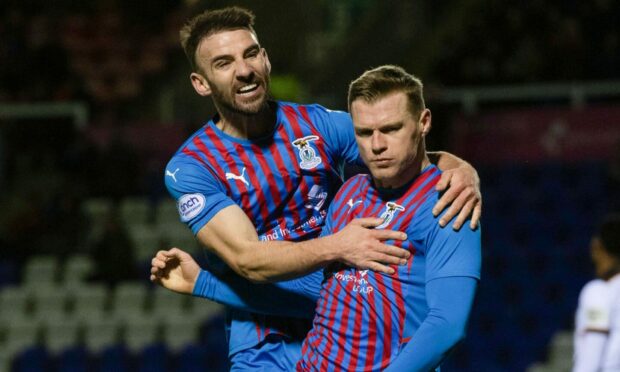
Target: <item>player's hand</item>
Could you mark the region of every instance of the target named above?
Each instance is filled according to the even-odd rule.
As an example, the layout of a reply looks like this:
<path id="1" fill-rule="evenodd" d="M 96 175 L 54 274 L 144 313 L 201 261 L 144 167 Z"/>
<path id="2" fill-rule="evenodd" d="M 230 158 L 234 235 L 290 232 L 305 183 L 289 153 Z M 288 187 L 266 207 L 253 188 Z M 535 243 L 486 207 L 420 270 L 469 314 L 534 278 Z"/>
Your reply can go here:
<path id="1" fill-rule="evenodd" d="M 407 237 L 405 233 L 398 231 L 378 229 L 372 229 L 385 221 L 380 218 L 360 218 L 352 221 L 343 229 L 337 233 L 331 236 L 333 247 L 338 247 L 338 260 L 348 265 L 361 270 L 369 269 L 378 272 L 393 274 L 395 270 L 388 265 L 405 265 L 410 255 L 409 251 L 405 249 L 383 243 L 383 241 L 390 240 L 405 240 Z"/>
<path id="2" fill-rule="evenodd" d="M 192 257 L 187 253 L 177 248 L 159 251 L 154 257 L 151 262 L 151 271 L 150 280 L 166 288 L 180 293 L 191 294 L 200 271 L 200 267 Z"/>
<path id="3" fill-rule="evenodd" d="M 460 229 L 463 224 L 469 216 L 471 216 L 470 227 L 472 230 L 477 228 L 481 215 L 482 207 L 482 200 L 480 188 L 480 179 L 475 169 L 470 164 L 465 164 L 460 167 L 444 171 L 439 181 L 436 186 L 436 190 L 445 192 L 433 208 L 433 214 L 436 218 L 449 204 L 450 206 L 447 211 L 441 218 L 439 224 L 443 227 L 458 214 L 458 216 L 452 226 L 456 230 Z"/>

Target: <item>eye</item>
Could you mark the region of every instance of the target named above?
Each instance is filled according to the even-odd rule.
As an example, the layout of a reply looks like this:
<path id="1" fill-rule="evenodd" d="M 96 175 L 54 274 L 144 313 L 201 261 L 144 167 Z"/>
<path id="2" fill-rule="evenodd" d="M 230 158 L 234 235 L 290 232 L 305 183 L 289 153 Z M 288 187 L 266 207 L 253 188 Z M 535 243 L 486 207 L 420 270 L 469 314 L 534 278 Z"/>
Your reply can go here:
<path id="1" fill-rule="evenodd" d="M 254 58 L 258 56 L 259 54 L 259 49 L 250 49 L 246 54 L 246 58 Z"/>
<path id="2" fill-rule="evenodd" d="M 372 133 L 372 131 L 366 130 L 356 130 L 355 132 L 356 136 L 361 137 L 367 137 L 371 135 Z"/>
<path id="3" fill-rule="evenodd" d="M 394 133 L 401 129 L 403 127 L 400 125 L 394 125 L 396 126 L 391 126 L 383 128 L 381 130 L 382 133 Z"/>
<path id="4" fill-rule="evenodd" d="M 228 60 L 224 60 L 223 59 L 215 61 L 213 65 L 215 69 L 223 69 L 230 65 L 231 62 Z"/>

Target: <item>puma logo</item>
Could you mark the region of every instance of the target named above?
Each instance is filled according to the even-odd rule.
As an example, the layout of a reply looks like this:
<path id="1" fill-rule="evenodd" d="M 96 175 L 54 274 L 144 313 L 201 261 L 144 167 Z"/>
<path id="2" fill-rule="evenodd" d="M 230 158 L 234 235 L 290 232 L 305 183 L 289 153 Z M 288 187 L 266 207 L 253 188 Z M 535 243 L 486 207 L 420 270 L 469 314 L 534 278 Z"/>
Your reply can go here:
<path id="1" fill-rule="evenodd" d="M 175 168 L 177 169 L 173 172 L 170 172 L 170 171 L 166 169 L 166 176 L 170 176 L 173 179 L 175 183 L 177 182 L 176 178 L 176 174 L 179 170 L 179 168 Z"/>
<path id="2" fill-rule="evenodd" d="M 359 203 L 362 203 L 362 200 L 358 200 L 354 202 L 353 203 L 353 199 L 349 199 L 349 202 L 348 200 L 347 205 L 351 208 L 349 209 L 353 209 L 354 206 Z"/>
<path id="3" fill-rule="evenodd" d="M 227 180 L 228 179 L 233 179 L 241 181 L 247 186 L 249 186 L 249 184 L 247 180 L 245 179 L 244 175 L 246 168 L 244 167 L 242 171 L 241 175 L 236 175 L 233 173 L 227 172 L 225 175 Z"/>

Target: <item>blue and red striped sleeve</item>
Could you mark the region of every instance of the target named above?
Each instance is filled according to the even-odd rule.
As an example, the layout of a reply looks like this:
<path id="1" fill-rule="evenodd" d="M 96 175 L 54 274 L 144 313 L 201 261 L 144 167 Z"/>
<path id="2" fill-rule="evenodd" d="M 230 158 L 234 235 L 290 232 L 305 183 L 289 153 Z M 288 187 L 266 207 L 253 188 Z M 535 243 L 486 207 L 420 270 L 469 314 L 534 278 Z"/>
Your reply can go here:
<path id="1" fill-rule="evenodd" d="M 221 210 L 236 203 L 227 195 L 225 187 L 214 174 L 207 164 L 203 164 L 189 154 L 183 153 L 177 153 L 167 165 L 164 178 L 167 190 L 177 203 L 177 208 L 181 221 L 189 226 L 193 233 L 197 234 L 200 229 L 209 222 L 211 218 Z"/>

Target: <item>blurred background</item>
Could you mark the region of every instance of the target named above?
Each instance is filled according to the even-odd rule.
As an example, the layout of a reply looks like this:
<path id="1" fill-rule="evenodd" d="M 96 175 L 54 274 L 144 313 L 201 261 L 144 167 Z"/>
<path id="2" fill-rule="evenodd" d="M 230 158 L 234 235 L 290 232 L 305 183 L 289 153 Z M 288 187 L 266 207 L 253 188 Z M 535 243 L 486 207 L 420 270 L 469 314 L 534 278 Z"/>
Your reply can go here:
<path id="1" fill-rule="evenodd" d="M 178 220 L 176 208 L 163 187 L 164 164 L 185 139 L 215 112 L 209 100 L 196 96 L 189 82 L 189 66 L 178 43 L 178 32 L 185 20 L 204 9 L 241 4 L 257 13 L 257 32 L 272 61 L 274 97 L 346 110 L 346 84 L 366 69 L 386 63 L 399 64 L 425 81 L 425 95 L 434 117 L 429 149 L 447 150 L 471 162 L 481 174 L 483 197 L 483 277 L 466 339 L 445 364 L 444 371 L 569 371 L 571 362 L 573 316 L 580 288 L 593 276 L 588 247 L 593 230 L 603 214 L 620 208 L 620 1 L 533 0 L 525 2 L 495 0 L 346 0 L 236 1 L 2 0 L 0 12 L 0 371 L 168 371 L 227 370 L 221 307 L 210 302 L 167 293 L 148 282 L 149 258 L 160 248 L 179 246 L 201 255 L 192 235 Z"/>

